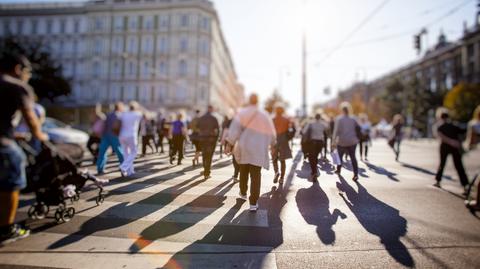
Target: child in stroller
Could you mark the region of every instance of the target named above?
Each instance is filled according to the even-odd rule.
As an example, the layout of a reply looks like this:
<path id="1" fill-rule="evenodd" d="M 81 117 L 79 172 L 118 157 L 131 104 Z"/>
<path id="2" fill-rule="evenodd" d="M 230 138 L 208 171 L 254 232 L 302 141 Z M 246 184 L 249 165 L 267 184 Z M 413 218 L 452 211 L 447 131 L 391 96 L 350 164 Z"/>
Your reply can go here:
<path id="1" fill-rule="evenodd" d="M 80 196 L 80 192 L 85 185 L 87 181 L 91 181 L 99 190 L 96 200 L 97 206 L 104 202 L 103 185 L 109 181 L 99 179 L 87 172 L 79 172 L 75 164 L 68 155 L 57 150 L 55 146 L 48 142 L 43 142 L 41 152 L 36 152 L 25 143 L 19 143 L 26 153 L 28 161 L 27 172 L 27 185 L 26 192 L 34 192 L 36 197 L 36 202 L 29 208 L 28 213 L 30 218 L 40 219 L 45 217 L 48 213 L 51 206 L 57 206 L 54 216 L 57 222 L 65 222 L 70 220 L 75 214 L 75 208 L 71 206 L 67 207 L 67 202 L 69 199 L 72 203 L 79 200 Z"/>

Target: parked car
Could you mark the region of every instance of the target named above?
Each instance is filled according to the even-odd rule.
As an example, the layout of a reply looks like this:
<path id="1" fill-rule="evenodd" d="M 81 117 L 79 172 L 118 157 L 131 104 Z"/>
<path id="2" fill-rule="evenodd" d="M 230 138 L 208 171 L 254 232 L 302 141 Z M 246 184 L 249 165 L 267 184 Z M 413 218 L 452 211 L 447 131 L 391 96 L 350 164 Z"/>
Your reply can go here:
<path id="1" fill-rule="evenodd" d="M 48 134 L 49 140 L 53 143 L 62 151 L 69 155 L 73 160 L 77 162 L 81 162 L 85 151 L 89 136 L 86 132 L 76 129 L 58 120 L 51 118 L 47 117 L 42 127 L 43 131 Z"/>

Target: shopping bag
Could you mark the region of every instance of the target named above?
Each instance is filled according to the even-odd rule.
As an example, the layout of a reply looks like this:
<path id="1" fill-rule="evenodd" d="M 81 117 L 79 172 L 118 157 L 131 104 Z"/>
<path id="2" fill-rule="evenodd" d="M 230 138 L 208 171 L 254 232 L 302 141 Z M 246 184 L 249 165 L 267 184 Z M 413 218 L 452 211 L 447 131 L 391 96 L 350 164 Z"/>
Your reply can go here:
<path id="1" fill-rule="evenodd" d="M 339 155 L 338 150 L 337 151 L 336 149 L 332 151 L 331 154 L 332 161 L 334 165 L 341 165 L 341 160 Z"/>

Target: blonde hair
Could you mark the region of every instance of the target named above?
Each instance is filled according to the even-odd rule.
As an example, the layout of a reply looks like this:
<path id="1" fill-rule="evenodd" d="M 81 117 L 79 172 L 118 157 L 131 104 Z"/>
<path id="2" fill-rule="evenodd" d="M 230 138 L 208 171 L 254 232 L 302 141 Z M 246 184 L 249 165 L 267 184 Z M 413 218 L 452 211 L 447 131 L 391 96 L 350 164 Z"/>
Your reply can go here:
<path id="1" fill-rule="evenodd" d="M 447 108 L 443 107 L 438 107 L 440 108 L 437 108 L 435 115 L 436 119 L 438 120 L 442 119 L 442 116 L 446 114 L 448 115 L 449 114 L 449 110 Z"/>

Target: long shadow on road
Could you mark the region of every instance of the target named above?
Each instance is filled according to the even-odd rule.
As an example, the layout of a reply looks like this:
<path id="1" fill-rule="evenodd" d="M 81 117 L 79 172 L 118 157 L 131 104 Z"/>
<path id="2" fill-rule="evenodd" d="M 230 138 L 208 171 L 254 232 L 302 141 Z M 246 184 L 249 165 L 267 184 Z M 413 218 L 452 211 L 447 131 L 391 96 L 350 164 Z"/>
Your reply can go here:
<path id="1" fill-rule="evenodd" d="M 407 220 L 401 216 L 398 210 L 372 196 L 360 183 L 356 182 L 358 189 L 358 193 L 352 186 L 347 183 L 343 177 L 339 176 L 340 182 L 337 182 L 337 188 L 344 193 L 340 194 L 346 204 L 366 231 L 379 237 L 381 242 L 391 257 L 404 266 L 411 267 L 415 266 L 414 260 L 405 245 L 400 241 L 400 237 L 406 236 L 407 230 Z"/>
<path id="2" fill-rule="evenodd" d="M 347 216 L 338 209 L 335 209 L 331 214 L 329 208 L 329 200 L 325 192 L 320 187 L 316 181 L 311 187 L 300 189 L 296 195 L 296 200 L 299 211 L 308 224 L 316 226 L 316 231 L 321 241 L 326 245 L 333 245 L 335 241 L 335 234 L 333 227 L 340 216 L 343 220 Z"/>

